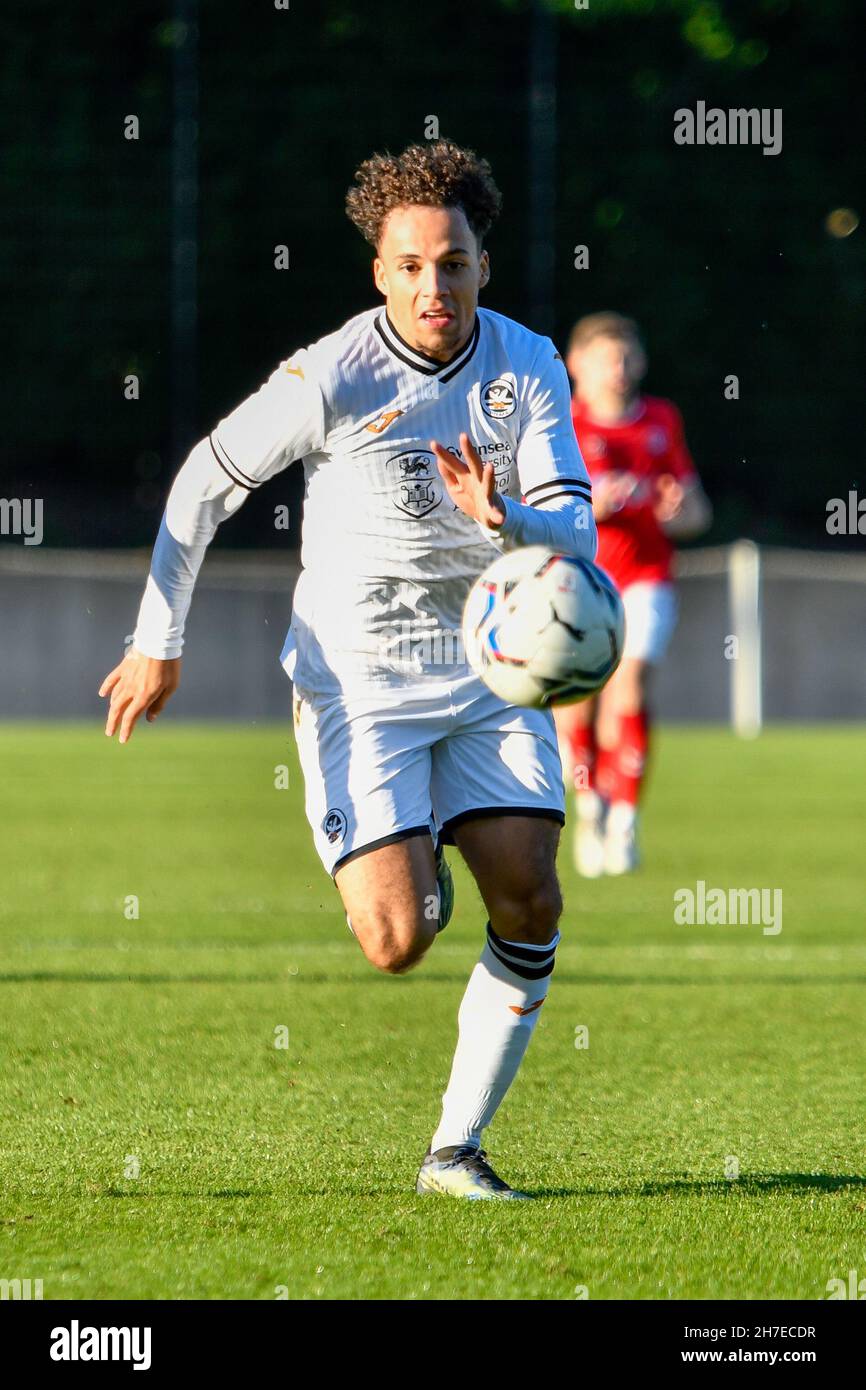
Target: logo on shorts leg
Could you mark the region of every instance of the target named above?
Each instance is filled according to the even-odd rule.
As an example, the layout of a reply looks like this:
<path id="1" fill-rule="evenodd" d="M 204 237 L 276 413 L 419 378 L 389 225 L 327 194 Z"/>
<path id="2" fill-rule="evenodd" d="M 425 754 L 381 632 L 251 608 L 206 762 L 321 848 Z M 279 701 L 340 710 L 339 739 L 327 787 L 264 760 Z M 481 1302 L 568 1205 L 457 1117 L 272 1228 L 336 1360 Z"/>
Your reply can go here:
<path id="1" fill-rule="evenodd" d="M 330 844 L 336 843 L 345 837 L 347 826 L 347 821 L 343 812 L 336 807 L 328 810 L 322 824 L 322 828 Z"/>

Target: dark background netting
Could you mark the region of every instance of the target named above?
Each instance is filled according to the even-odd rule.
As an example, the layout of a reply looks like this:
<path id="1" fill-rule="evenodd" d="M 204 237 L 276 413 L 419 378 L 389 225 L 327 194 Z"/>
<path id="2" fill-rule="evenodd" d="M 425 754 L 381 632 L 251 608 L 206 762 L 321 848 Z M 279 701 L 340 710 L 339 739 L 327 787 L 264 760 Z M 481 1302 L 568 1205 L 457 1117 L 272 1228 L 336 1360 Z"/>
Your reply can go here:
<path id="1" fill-rule="evenodd" d="M 553 334 L 561 343 L 577 314 L 611 306 L 635 315 L 645 328 L 652 360 L 647 389 L 676 398 L 717 512 L 712 541 L 746 535 L 762 541 L 826 546 L 826 500 L 862 483 L 861 409 L 866 265 L 863 228 L 842 239 L 828 235 L 824 218 L 839 205 L 863 211 L 864 92 L 860 4 L 853 0 L 592 0 L 586 11 L 553 4 L 556 84 L 555 214 L 549 228 L 555 279 Z M 488 242 L 495 275 L 482 303 L 541 328 L 530 291 L 529 140 L 531 6 L 481 0 L 417 8 L 380 0 L 275 7 L 207 0 L 199 15 L 198 349 L 191 434 L 198 437 L 264 378 L 279 359 L 375 302 L 368 249 L 343 215 L 343 197 L 355 167 L 368 153 L 423 138 L 425 117 L 438 116 L 441 132 L 486 154 L 505 196 L 504 216 Z M 0 84 L 6 116 L 0 234 L 7 353 L 0 382 L 3 428 L 3 495 L 44 497 L 46 545 L 144 545 L 153 539 L 167 485 L 181 460 L 171 445 L 171 228 L 172 64 L 180 33 L 169 6 L 130 0 L 122 6 L 6 2 L 0 27 Z M 682 148 L 673 142 L 673 111 L 702 99 L 710 105 L 783 109 L 783 151 L 773 158 L 752 147 Z M 246 506 L 219 543 L 286 546 L 272 523 L 274 504 L 300 496 L 296 469 Z M 124 401 L 121 381 L 129 371 L 141 376 L 141 400 Z M 725 401 L 722 381 L 731 372 L 740 378 L 740 400 Z M 590 270 L 573 269 L 574 245 L 589 245 Z M 291 270 L 274 270 L 276 244 L 290 247 Z M 140 119 L 140 140 L 122 138 L 127 114 Z"/>

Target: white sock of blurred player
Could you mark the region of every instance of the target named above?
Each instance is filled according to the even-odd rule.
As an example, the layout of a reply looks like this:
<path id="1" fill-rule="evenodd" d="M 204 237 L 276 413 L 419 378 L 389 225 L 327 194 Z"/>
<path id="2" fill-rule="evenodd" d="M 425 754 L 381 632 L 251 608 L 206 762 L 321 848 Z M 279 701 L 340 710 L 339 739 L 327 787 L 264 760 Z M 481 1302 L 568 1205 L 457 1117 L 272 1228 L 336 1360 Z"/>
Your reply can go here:
<path id="1" fill-rule="evenodd" d="M 472 974 L 458 1012 L 459 1035 L 448 1086 L 443 1096 L 442 1118 L 430 1144 L 431 1153 L 448 1146 L 480 1146 L 483 1130 L 488 1126 L 517 1073 L 546 998 L 560 933 L 547 946 L 508 942 L 497 936 L 488 922 L 486 945 Z"/>
<path id="2" fill-rule="evenodd" d="M 595 790 L 582 790 L 575 793 L 575 806 L 576 814 L 573 849 L 575 866 L 582 877 L 596 878 L 604 874 L 605 846 L 605 821 L 607 805 Z"/>
<path id="3" fill-rule="evenodd" d="M 638 860 L 636 841 L 637 817 L 637 808 L 627 801 L 614 801 L 611 805 L 608 813 L 603 848 L 603 871 L 609 875 L 619 875 L 631 872 L 637 866 Z"/>

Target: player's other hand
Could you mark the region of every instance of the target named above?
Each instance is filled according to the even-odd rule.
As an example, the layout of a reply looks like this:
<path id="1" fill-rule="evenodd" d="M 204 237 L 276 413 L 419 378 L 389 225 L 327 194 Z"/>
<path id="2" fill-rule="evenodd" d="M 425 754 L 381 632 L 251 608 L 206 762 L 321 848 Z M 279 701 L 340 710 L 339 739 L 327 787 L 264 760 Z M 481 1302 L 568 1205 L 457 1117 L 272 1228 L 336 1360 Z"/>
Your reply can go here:
<path id="1" fill-rule="evenodd" d="M 153 722 L 180 683 L 181 658 L 162 660 L 146 656 L 131 647 L 123 661 L 107 675 L 99 689 L 100 697 L 110 697 L 105 733 L 109 738 L 119 729 L 119 741 L 122 745 L 130 738 L 134 727 L 141 714 L 145 712 L 148 722 Z"/>
<path id="2" fill-rule="evenodd" d="M 662 524 L 676 520 L 682 508 L 685 494 L 682 484 L 672 474 L 661 474 L 656 481 L 656 496 L 653 510 L 657 521 Z"/>
<path id="3" fill-rule="evenodd" d="M 495 529 L 505 521 L 505 509 L 495 487 L 495 476 L 493 463 L 484 463 L 465 432 L 458 437 L 463 460 L 451 453 L 435 440 L 431 440 L 431 447 L 437 459 L 439 470 L 451 499 L 464 514 L 484 525 Z"/>
<path id="4" fill-rule="evenodd" d="M 639 480 L 631 472 L 609 471 L 596 476 L 592 483 L 593 512 L 596 522 L 606 521 L 611 515 L 622 510 L 629 500 L 633 501 Z"/>

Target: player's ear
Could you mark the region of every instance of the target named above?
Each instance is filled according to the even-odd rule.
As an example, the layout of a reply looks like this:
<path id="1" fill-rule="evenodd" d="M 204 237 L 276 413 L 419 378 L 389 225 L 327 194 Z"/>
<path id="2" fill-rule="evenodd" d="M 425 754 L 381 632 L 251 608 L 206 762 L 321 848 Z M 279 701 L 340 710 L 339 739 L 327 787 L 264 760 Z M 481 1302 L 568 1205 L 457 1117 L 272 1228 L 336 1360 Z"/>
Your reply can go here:
<path id="1" fill-rule="evenodd" d="M 485 250 L 481 252 L 479 260 L 479 287 L 482 288 L 489 282 L 491 272 L 488 252 Z"/>
<path id="2" fill-rule="evenodd" d="M 383 296 L 387 297 L 388 291 L 388 283 L 384 265 L 381 259 L 377 255 L 372 264 L 373 278 L 376 286 Z"/>

